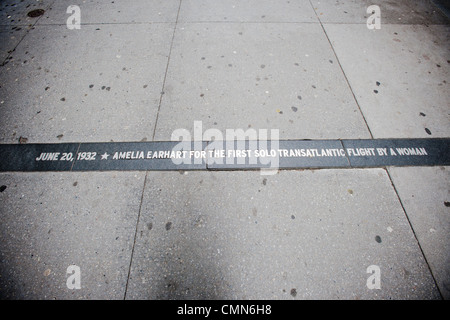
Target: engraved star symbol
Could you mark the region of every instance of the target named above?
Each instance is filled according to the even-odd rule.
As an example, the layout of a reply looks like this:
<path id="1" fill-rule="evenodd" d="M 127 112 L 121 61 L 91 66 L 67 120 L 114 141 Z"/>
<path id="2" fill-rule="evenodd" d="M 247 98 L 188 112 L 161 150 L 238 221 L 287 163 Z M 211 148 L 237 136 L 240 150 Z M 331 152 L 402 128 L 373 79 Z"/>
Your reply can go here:
<path id="1" fill-rule="evenodd" d="M 101 154 L 101 160 L 107 160 L 109 156 L 110 155 L 105 152 L 102 156 Z"/>

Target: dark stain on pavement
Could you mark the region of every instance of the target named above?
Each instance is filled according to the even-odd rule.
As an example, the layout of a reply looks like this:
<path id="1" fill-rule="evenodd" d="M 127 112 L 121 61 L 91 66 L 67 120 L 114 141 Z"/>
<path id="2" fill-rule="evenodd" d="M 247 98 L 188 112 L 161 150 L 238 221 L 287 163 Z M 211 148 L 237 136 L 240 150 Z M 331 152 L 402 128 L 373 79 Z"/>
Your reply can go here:
<path id="1" fill-rule="evenodd" d="M 29 11 L 27 14 L 28 17 L 37 17 L 42 16 L 45 12 L 45 10 L 41 9 L 34 9 L 36 10 Z"/>
<path id="2" fill-rule="evenodd" d="M 290 293 L 292 297 L 296 297 L 297 293 L 296 289 L 294 288 L 293 287 L 290 291 Z"/>
<path id="3" fill-rule="evenodd" d="M 26 144 L 28 142 L 28 138 L 24 137 L 19 137 L 19 144 Z"/>

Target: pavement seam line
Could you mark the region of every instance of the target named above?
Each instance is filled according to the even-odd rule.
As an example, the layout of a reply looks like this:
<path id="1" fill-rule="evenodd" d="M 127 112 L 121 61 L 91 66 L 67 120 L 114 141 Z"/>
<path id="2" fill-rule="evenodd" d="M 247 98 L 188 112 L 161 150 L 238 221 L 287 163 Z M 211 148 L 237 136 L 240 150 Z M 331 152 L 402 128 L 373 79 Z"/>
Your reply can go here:
<path id="1" fill-rule="evenodd" d="M 352 165 L 349 154 L 348 153 L 345 147 L 344 146 L 343 140 L 341 139 L 338 140 L 341 146 L 344 151 L 346 160 L 347 160 L 348 164 L 348 168 L 353 169 L 355 169 Z"/>
<path id="2" fill-rule="evenodd" d="M 133 259 L 137 236 L 139 224 L 142 208 L 147 181 L 148 173 L 148 171 L 145 171 L 145 175 L 144 180 L 143 187 L 141 195 L 138 213 L 138 217 L 137 218 L 135 232 L 132 249 L 130 259 L 129 267 L 125 289 L 124 296 L 123 300 L 126 300 L 126 296 L 127 296 L 129 282 L 131 274 L 132 261 Z"/>
<path id="3" fill-rule="evenodd" d="M 154 141 L 155 136 L 158 123 L 159 115 L 161 107 L 163 97 L 164 93 L 165 85 L 167 77 L 168 70 L 170 62 L 171 54 L 176 31 L 177 29 L 178 22 L 180 10 L 181 8 L 182 0 L 180 0 L 178 8 L 178 10 L 171 41 L 168 56 L 165 72 L 159 101 L 158 108 L 155 120 L 152 138 L 152 141 Z"/>
<path id="4" fill-rule="evenodd" d="M 384 169 L 387 175 L 393 189 L 396 195 L 398 201 L 401 207 L 405 217 L 412 232 L 415 240 L 418 246 L 423 258 L 425 262 L 439 294 L 442 300 L 444 300 L 444 297 L 440 289 L 432 270 L 430 265 L 426 257 L 419 240 L 407 213 L 400 196 L 392 178 L 390 173 L 389 172 L 388 167 L 385 167 Z"/>
<path id="5" fill-rule="evenodd" d="M 77 161 L 77 160 L 75 157 L 74 160 L 71 166 L 69 171 L 72 172 L 73 170 L 73 168 L 75 164 Z M 81 143 L 79 143 L 77 148 L 76 155 L 78 154 L 81 147 Z"/>
<path id="6" fill-rule="evenodd" d="M 373 139 L 374 137 L 369 126 L 366 118 L 357 99 L 355 94 L 346 74 L 338 57 L 334 47 L 326 31 L 320 18 L 317 14 L 316 10 L 315 10 L 313 5 L 310 0 L 309 1 L 311 6 L 316 15 L 316 16 L 325 35 L 327 39 L 335 57 L 343 75 L 348 87 L 350 90 L 352 94 L 354 100 L 357 106 L 365 124 L 368 131 L 370 135 L 370 138 Z"/>

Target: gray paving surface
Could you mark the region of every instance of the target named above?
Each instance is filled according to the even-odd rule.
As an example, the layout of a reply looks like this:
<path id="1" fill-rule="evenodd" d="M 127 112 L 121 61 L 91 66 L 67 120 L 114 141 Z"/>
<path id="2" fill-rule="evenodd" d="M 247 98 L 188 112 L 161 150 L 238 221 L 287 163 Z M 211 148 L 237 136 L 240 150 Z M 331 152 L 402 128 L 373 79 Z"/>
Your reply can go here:
<path id="1" fill-rule="evenodd" d="M 370 137 L 360 113 L 320 24 L 250 23 L 235 23 L 227 25 L 215 23 L 192 23 L 178 23 L 165 85 L 164 94 L 155 135 L 156 140 L 170 139 L 171 133 L 178 128 L 185 128 L 192 131 L 194 121 L 202 118 L 204 128 L 216 128 L 224 132 L 228 128 L 260 129 L 265 128 L 280 128 L 280 135 L 295 139 L 308 138 L 312 139 L 343 138 L 365 138 Z M 191 79 L 192 74 L 196 75 L 195 79 Z"/>
<path id="2" fill-rule="evenodd" d="M 401 198 L 403 206 L 408 214 L 408 218 L 419 241 L 443 296 L 447 299 L 450 299 L 449 272 L 448 266 L 450 265 L 449 246 L 448 202 L 449 192 L 448 185 L 449 177 L 448 167 L 432 167 L 428 168 L 390 168 L 389 171 Z M 431 194 L 428 190 L 432 188 L 435 191 Z"/>
<path id="3" fill-rule="evenodd" d="M 154 141 L 170 140 L 174 130 L 184 128 L 192 133 L 195 121 L 202 121 L 202 129 L 279 129 L 281 139 L 449 138 L 449 19 L 432 1 L 301 1 L 169 0 L 59 1 L 1 0 L 0 10 L 0 144 L 28 143 Z M 448 167 L 390 167 L 377 169 L 288 170 L 274 175 L 261 175 L 259 171 L 141 172 L 0 173 L 0 298 L 7 299 L 446 299 L 450 298 L 449 220 L 450 201 Z M 380 30 L 369 30 L 366 25 L 368 5 L 379 4 L 382 18 Z M 66 25 L 68 5 L 80 5 L 82 25 L 80 30 L 69 30 Z M 66 284 L 68 266 L 77 264 L 81 271 L 81 289 L 69 289 Z M 380 288 L 370 289 L 367 268 L 374 265 L 380 267 Z M 28 12 L 39 7 L 46 12 L 38 18 L 27 17 Z"/>
<path id="4" fill-rule="evenodd" d="M 1 214 L 2 220 L 0 249 L 1 255 L 1 294 L 3 299 L 123 299 L 126 284 L 143 186 L 145 173 L 131 173 L 117 172 L 107 175 L 100 173 L 56 174 L 3 174 L 1 178 L 2 184 L 7 185 L 7 189 L 1 193 L 2 199 Z M 69 276 L 66 272 L 70 265 L 80 266 L 82 290 L 67 290 L 66 281 Z"/>
<path id="5" fill-rule="evenodd" d="M 149 173 L 143 200 L 127 296 L 131 299 L 294 299 L 363 299 L 380 298 L 389 299 L 404 298 L 427 299 L 440 297 L 394 191 L 385 187 L 391 183 L 383 169 L 368 170 L 331 170 L 282 172 L 274 176 L 262 177 L 258 172 L 176 173 Z M 380 291 L 366 290 L 367 267 L 376 264 L 384 271 Z M 220 194 L 213 193 L 220 186 Z"/>
<path id="6" fill-rule="evenodd" d="M 448 137 L 450 133 L 448 104 L 450 93 L 447 82 L 448 76 L 448 50 L 450 42 L 448 25 L 389 25 L 381 27 L 382 32 L 366 32 L 357 25 L 334 25 L 325 25 L 325 29 L 332 42 L 347 77 L 372 133 L 375 138 Z M 353 50 L 346 50 L 351 43 Z"/>

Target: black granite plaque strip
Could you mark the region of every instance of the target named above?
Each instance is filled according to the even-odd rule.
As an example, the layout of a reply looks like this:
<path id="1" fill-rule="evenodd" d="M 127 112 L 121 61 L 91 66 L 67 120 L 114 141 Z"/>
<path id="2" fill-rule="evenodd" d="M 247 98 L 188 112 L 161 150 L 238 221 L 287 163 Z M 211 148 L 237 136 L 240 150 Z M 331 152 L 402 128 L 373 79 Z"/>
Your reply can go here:
<path id="1" fill-rule="evenodd" d="M 258 140 L 198 142 L 147 142 L 89 143 L 0 145 L 0 171 L 98 171 L 121 170 L 241 170 L 264 169 L 347 168 L 385 167 L 390 166 L 419 166 L 450 165 L 450 138 L 435 138 L 433 139 L 383 139 L 361 140 L 304 140 L 258 141 Z"/>
<path id="2" fill-rule="evenodd" d="M 76 161 L 73 167 L 73 171 L 89 171 L 94 170 L 98 171 L 117 170 L 200 170 L 206 170 L 206 153 L 204 150 L 206 146 L 206 142 L 171 142 L 129 142 L 107 143 L 91 143 L 81 144 L 80 148 L 76 157 Z"/>
<path id="3" fill-rule="evenodd" d="M 207 166 L 209 170 L 227 170 L 250 169 L 290 169 L 313 168 L 341 168 L 348 167 L 349 163 L 341 143 L 339 140 L 308 140 L 252 141 L 247 140 L 243 141 L 215 141 L 208 144 L 207 150 L 209 156 Z"/>
<path id="4" fill-rule="evenodd" d="M 0 171 L 70 171 L 73 164 L 79 143 L 68 143 L 66 144 L 18 144 L 0 145 Z"/>
<path id="5" fill-rule="evenodd" d="M 422 166 L 445 165 L 450 165 L 450 139 L 444 138 L 436 138 L 432 139 L 383 139 L 361 140 L 342 140 L 343 145 L 346 150 L 351 167 L 373 167 L 396 166 Z"/>

